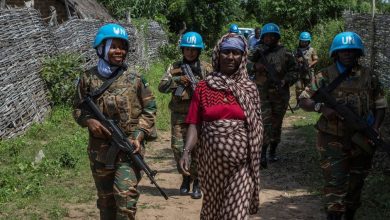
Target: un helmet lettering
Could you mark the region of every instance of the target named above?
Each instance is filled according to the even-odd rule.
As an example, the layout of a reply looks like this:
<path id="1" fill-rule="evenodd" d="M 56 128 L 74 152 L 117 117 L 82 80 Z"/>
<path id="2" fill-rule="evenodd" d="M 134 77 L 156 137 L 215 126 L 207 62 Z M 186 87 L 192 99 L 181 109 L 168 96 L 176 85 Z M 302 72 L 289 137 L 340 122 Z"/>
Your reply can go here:
<path id="1" fill-rule="evenodd" d="M 342 40 L 342 44 L 355 44 L 355 39 L 351 36 L 346 36 L 344 37 L 343 35 Z"/>
<path id="2" fill-rule="evenodd" d="M 121 35 L 125 36 L 126 34 L 125 30 L 121 28 L 117 28 L 113 27 L 113 30 L 116 35 Z"/>
<path id="3" fill-rule="evenodd" d="M 194 36 L 190 36 L 192 37 L 187 37 L 186 41 L 187 41 L 188 44 L 196 44 L 196 37 Z"/>

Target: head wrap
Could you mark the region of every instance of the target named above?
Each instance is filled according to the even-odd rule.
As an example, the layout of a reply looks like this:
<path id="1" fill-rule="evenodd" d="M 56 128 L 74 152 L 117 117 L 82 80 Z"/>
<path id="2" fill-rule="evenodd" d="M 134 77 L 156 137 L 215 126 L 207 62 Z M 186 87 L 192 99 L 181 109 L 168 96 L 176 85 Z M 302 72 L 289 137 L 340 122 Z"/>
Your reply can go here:
<path id="1" fill-rule="evenodd" d="M 238 49 L 239 50 L 243 52 L 245 51 L 245 45 L 242 39 L 236 36 L 234 37 L 225 38 L 222 42 L 220 46 L 220 50 Z"/>
<path id="2" fill-rule="evenodd" d="M 108 54 L 111 47 L 112 42 L 112 38 L 108 38 L 110 39 L 107 39 L 105 44 L 100 44 L 100 45 L 97 52 L 99 56 L 98 67 L 98 73 L 102 76 L 106 78 L 109 78 L 112 74 L 118 67 L 119 66 L 116 66 L 109 64 L 109 61 Z M 104 49 L 104 55 L 103 52 L 103 47 Z"/>

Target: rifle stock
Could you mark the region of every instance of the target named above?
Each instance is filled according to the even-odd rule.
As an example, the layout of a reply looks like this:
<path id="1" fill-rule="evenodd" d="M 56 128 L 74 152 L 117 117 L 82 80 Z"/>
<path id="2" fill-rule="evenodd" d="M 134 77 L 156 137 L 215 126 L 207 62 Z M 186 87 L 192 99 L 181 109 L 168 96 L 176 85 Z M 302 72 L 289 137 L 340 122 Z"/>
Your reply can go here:
<path id="1" fill-rule="evenodd" d="M 111 131 L 112 135 L 112 144 L 107 155 L 107 160 L 106 167 L 113 169 L 114 167 L 116 157 L 118 152 L 121 150 L 125 152 L 131 160 L 135 166 L 144 171 L 150 180 L 155 186 L 159 191 L 162 196 L 167 200 L 168 198 L 164 191 L 158 185 L 154 178 L 157 173 L 157 171 L 151 169 L 145 162 L 142 156 L 138 153 L 133 153 L 135 147 L 131 144 L 126 135 L 116 124 L 113 120 L 107 119 L 92 100 L 91 96 L 86 96 L 83 101 L 102 124 Z"/>

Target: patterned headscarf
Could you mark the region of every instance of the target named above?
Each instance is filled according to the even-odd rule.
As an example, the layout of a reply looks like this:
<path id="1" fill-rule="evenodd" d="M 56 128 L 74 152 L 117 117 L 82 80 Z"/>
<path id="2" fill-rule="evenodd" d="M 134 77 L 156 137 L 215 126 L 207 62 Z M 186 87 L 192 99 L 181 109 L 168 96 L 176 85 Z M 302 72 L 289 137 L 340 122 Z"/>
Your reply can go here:
<path id="1" fill-rule="evenodd" d="M 260 177 L 259 173 L 260 171 L 260 159 L 261 147 L 263 139 L 263 128 L 261 114 L 259 93 L 255 84 L 249 79 L 246 68 L 247 61 L 248 47 L 245 39 L 241 36 L 237 35 L 227 34 L 222 37 L 215 47 L 212 56 L 212 63 L 214 70 L 214 72 L 206 77 L 205 82 L 212 88 L 218 90 L 231 91 L 237 100 L 244 112 L 248 129 L 249 146 L 248 155 L 249 153 L 251 175 L 254 179 L 255 185 L 254 193 L 251 200 L 250 213 L 253 214 L 257 212 L 259 205 Z M 230 38 L 233 37 L 241 39 L 244 44 L 244 51 L 240 65 L 237 71 L 231 75 L 227 76 L 219 72 L 219 67 L 220 47 L 222 42 L 227 38 Z"/>

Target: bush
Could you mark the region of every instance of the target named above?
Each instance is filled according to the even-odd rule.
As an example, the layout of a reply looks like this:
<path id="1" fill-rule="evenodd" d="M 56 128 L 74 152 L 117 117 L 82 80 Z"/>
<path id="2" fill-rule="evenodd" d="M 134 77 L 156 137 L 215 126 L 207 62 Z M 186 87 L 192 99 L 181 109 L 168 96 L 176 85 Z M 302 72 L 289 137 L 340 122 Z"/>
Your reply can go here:
<path id="1" fill-rule="evenodd" d="M 78 76 L 82 73 L 82 68 L 81 68 L 83 61 L 79 55 L 75 54 L 61 54 L 54 57 L 47 58 L 45 61 L 44 59 L 43 68 L 41 72 L 41 76 L 45 81 L 48 87 L 50 97 L 54 105 L 63 104 L 67 105 L 71 104 L 75 93 L 75 87 L 77 80 Z"/>
<path id="2" fill-rule="evenodd" d="M 325 67 L 329 65 L 333 62 L 329 57 L 329 49 L 333 39 L 336 34 L 343 31 L 343 29 L 344 25 L 343 20 L 330 20 L 328 21 L 319 23 L 313 28 L 311 33 L 312 33 L 313 38 L 312 45 L 316 50 L 318 54 L 319 58 L 319 61 L 317 65 L 317 68 L 321 68 Z"/>
<path id="3" fill-rule="evenodd" d="M 161 46 L 159 49 L 159 57 L 165 60 L 177 60 L 181 59 L 182 55 L 181 51 L 178 47 L 177 45 L 173 44 L 168 44 Z"/>

